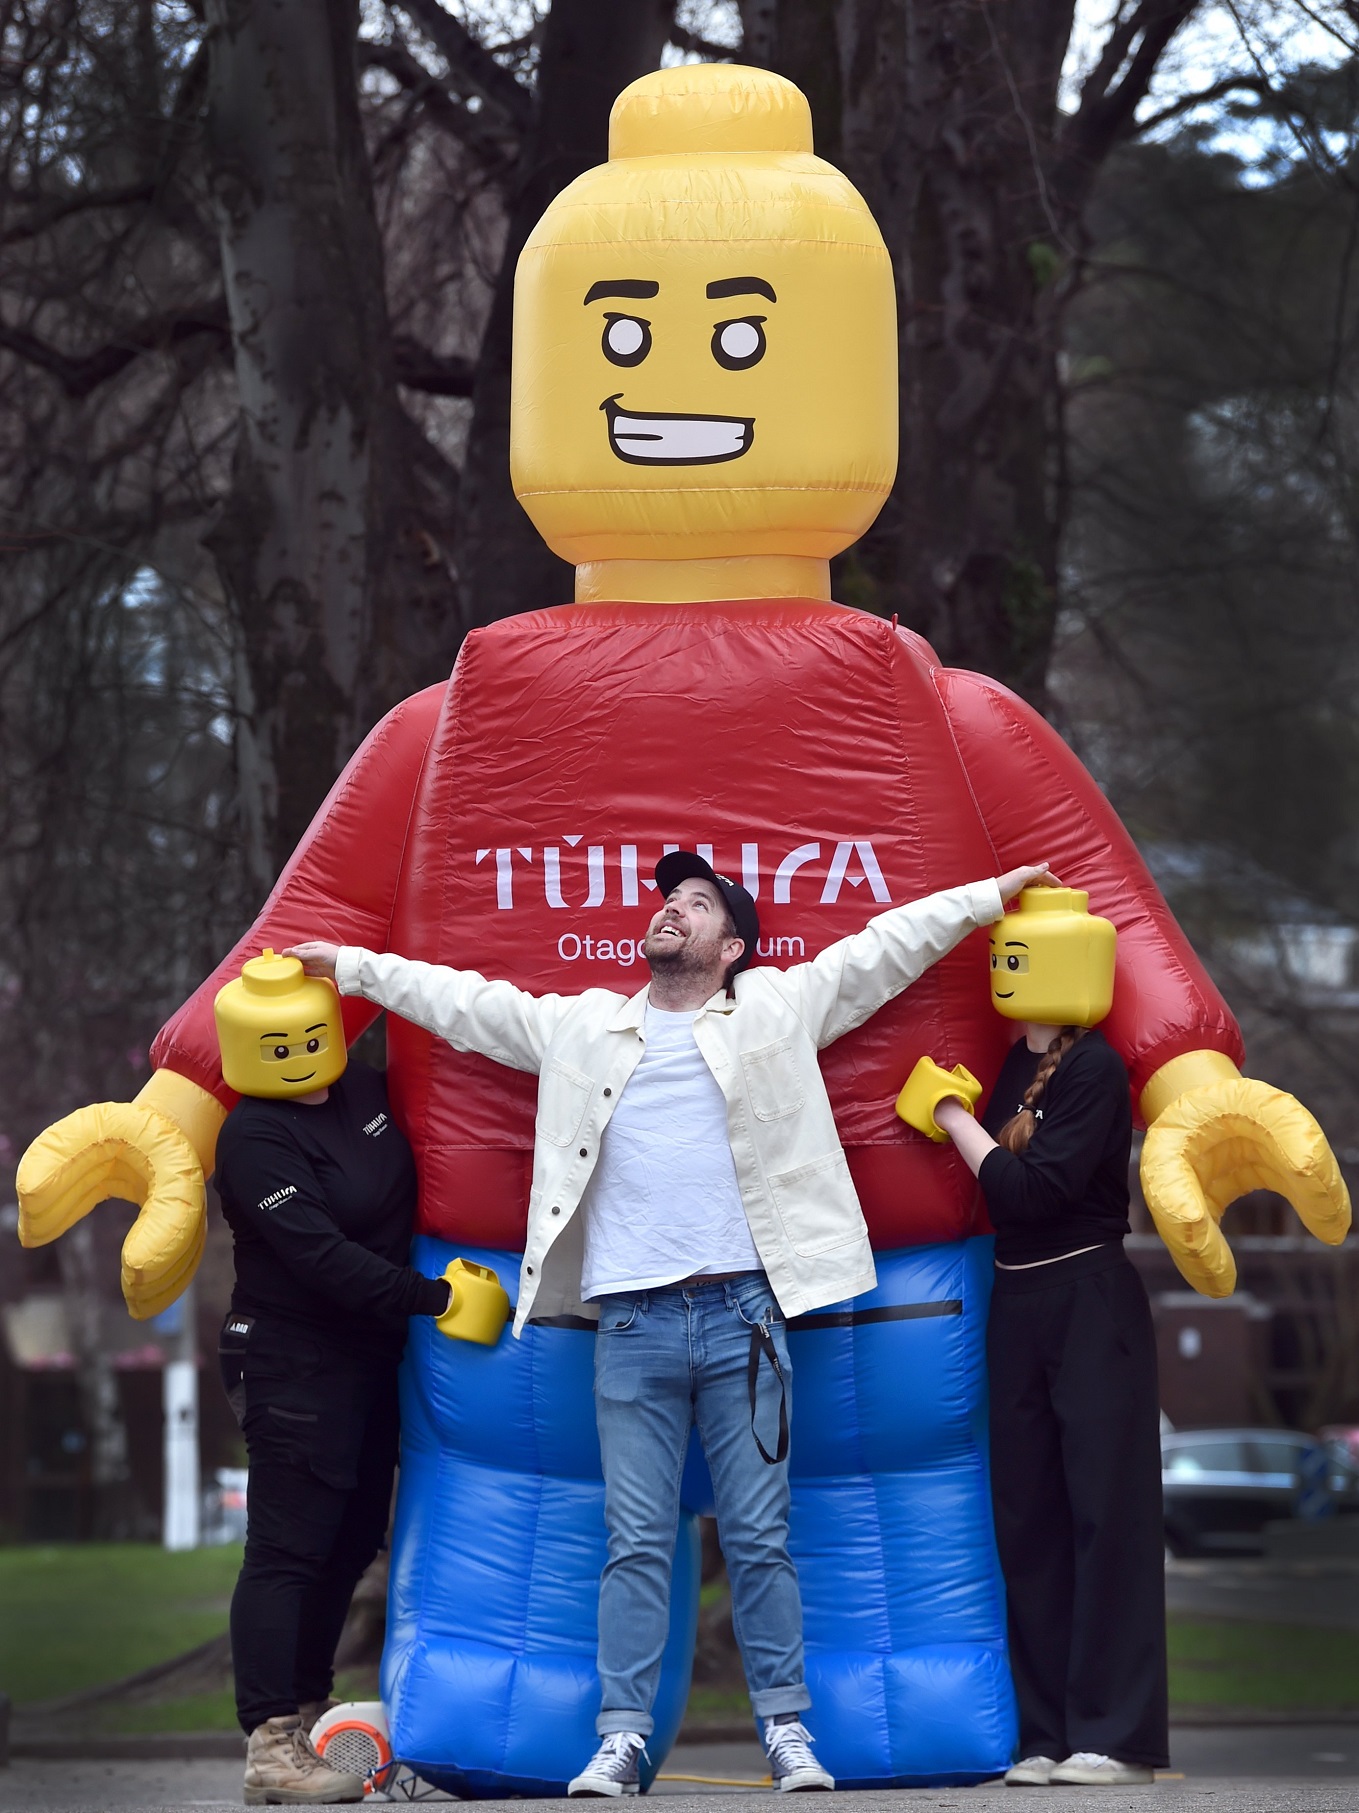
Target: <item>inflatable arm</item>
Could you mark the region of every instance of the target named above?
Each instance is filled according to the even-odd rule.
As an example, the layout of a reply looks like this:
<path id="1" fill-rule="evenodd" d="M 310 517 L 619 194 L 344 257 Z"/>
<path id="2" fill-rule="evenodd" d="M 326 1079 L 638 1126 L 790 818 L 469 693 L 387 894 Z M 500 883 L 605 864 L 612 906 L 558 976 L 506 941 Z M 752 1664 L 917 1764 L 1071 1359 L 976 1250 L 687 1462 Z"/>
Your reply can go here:
<path id="1" fill-rule="evenodd" d="M 1245 1055 L 1237 1022 L 1175 921 L 1124 826 L 1086 770 L 1048 722 L 1000 684 L 973 673 L 937 668 L 934 676 L 973 792 L 1001 864 L 1015 848 L 1040 849 L 1064 883 L 1089 890 L 1091 910 L 1112 919 L 1119 933 L 1114 1004 L 1101 1029 L 1127 1062 L 1135 1098 L 1163 1065 L 1192 1051 L 1213 1051 L 1237 1068 Z"/>
<path id="2" fill-rule="evenodd" d="M 1297 1100 L 1261 1081 L 1241 1077 L 1242 1043 L 1236 1021 L 1174 920 L 1121 822 L 1081 764 L 1046 721 L 998 683 L 974 674 L 935 667 L 935 680 L 1001 867 L 1019 850 L 1040 848 L 1062 880 L 1089 890 L 1092 906 L 1119 928 L 1114 1005 L 1102 1028 L 1128 1064 L 1136 1101 L 1148 1127 L 1141 1167 L 1143 1191 L 1158 1230 L 1188 1283 L 1207 1296 L 1226 1296 L 1235 1287 L 1235 1262 L 1217 1223 L 1231 1200 L 1261 1187 L 1285 1195 L 1310 1231 L 1332 1245 L 1343 1239 L 1351 1221 L 1348 1193 L 1320 1126 Z"/>
<path id="3" fill-rule="evenodd" d="M 212 1169 L 217 1133 L 235 1098 L 223 1081 L 212 1004 L 217 992 L 266 943 L 279 949 L 306 936 L 385 948 L 414 798 L 448 683 L 444 681 L 405 701 L 383 719 L 350 761 L 310 826 L 251 929 L 158 1035 L 151 1052 L 155 1073 L 133 1103 L 104 1103 L 78 1110 L 45 1131 L 25 1152 L 17 1177 L 21 1242 L 29 1247 L 51 1242 L 108 1196 L 133 1201 L 141 1210 L 123 1245 L 122 1286 L 131 1315 L 143 1320 L 172 1303 L 194 1275 L 205 1238 L 204 1178 Z M 345 1034 L 351 1042 L 375 1016 L 377 1009 L 354 999 L 344 1003 Z"/>

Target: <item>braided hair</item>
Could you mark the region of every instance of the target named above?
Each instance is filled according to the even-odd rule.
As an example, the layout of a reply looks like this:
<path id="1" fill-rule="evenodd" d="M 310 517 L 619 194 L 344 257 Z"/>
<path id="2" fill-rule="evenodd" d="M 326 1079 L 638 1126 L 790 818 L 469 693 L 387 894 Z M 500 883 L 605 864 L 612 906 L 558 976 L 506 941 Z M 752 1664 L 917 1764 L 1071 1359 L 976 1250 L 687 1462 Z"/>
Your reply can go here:
<path id="1" fill-rule="evenodd" d="M 1023 1154 L 1033 1137 L 1037 1121 L 1036 1113 L 1050 1079 L 1065 1055 L 1090 1030 L 1086 1027 L 1066 1026 L 1060 1029 L 1050 1043 L 1030 1085 L 1024 1094 L 1022 1107 L 1000 1129 L 996 1136 L 997 1144 L 1014 1154 Z"/>

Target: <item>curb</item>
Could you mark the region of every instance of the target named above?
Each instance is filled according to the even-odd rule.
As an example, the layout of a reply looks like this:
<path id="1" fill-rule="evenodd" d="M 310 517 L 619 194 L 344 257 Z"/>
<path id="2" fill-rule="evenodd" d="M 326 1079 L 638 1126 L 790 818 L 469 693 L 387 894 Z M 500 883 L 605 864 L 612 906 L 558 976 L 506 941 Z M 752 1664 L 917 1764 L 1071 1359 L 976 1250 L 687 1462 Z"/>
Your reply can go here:
<path id="1" fill-rule="evenodd" d="M 137 1761 L 166 1760 L 244 1759 L 244 1738 L 237 1732 L 186 1732 L 180 1733 L 123 1735 L 117 1734 L 90 1737 L 50 1735 L 12 1736 L 9 1748 L 10 1758 L 64 1761 L 117 1760 Z"/>
<path id="2" fill-rule="evenodd" d="M 1233 1707 L 1185 1708 L 1171 1713 L 1170 1722 L 1172 1728 L 1199 1729 L 1220 1729 L 1344 1726 L 1359 1725 L 1359 1710 L 1351 1705 L 1329 1709 L 1310 1708 L 1288 1709 L 1258 1709 Z"/>

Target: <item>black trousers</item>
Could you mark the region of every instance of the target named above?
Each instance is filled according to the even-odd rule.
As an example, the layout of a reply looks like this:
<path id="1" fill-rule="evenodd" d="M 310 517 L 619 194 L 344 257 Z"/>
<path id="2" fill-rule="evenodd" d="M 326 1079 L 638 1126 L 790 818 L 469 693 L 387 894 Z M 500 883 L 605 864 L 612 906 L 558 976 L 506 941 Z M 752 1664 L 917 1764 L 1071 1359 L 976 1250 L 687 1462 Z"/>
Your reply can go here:
<path id="1" fill-rule="evenodd" d="M 1163 1518 L 1155 1345 L 1149 1305 L 1140 1277 L 1117 1243 L 1063 1261 L 1018 1272 L 997 1269 L 988 1330 L 993 1501 L 1000 1558 L 1007 1589 L 1011 1659 L 1020 1713 L 1020 1756 L 1100 1752 L 1128 1762 L 1164 1768 L 1168 1761 Z"/>
<path id="2" fill-rule="evenodd" d="M 328 1343 L 293 1325 L 232 1314 L 224 1325 L 219 1352 L 223 1382 L 245 1435 L 249 1464 L 248 1514 L 244 1561 L 232 1601 L 230 1625 L 238 1720 L 247 1733 L 270 1717 L 294 1714 L 302 1702 L 327 1698 L 332 1684 L 334 1655 L 356 1584 L 385 1541 L 397 1454 L 399 1419 L 395 1359 L 374 1358 Z"/>

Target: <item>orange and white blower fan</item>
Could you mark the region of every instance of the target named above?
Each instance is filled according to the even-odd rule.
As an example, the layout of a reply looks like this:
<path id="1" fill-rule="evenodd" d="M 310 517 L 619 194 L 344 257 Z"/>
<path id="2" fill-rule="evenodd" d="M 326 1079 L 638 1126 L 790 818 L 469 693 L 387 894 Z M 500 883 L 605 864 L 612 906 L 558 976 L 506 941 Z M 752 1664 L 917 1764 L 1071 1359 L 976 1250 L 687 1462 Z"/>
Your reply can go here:
<path id="1" fill-rule="evenodd" d="M 393 1760 L 387 1718 L 383 1704 L 377 1701 L 341 1703 L 323 1714 L 312 1728 L 310 1738 L 313 1746 L 331 1767 L 363 1777 L 367 1793 L 372 1794 L 387 1785 L 386 1778 Z"/>

